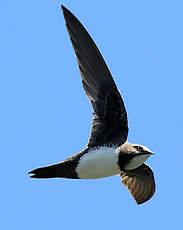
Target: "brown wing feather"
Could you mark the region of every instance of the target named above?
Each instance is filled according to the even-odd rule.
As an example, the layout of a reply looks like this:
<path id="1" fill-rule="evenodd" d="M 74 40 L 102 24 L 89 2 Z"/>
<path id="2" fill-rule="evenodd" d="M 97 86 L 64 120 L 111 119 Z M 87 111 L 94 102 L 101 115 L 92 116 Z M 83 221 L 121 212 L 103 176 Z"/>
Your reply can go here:
<path id="1" fill-rule="evenodd" d="M 122 98 L 118 90 L 110 72 L 99 50 L 95 44 L 93 40 L 87 31 L 84 27 L 79 21 L 69 10 L 62 6 L 63 11 L 66 22 L 66 24 L 70 37 L 74 50 L 76 54 L 79 67 L 81 74 L 83 87 L 93 107 L 95 115 L 93 120 L 91 134 L 89 141 L 87 146 L 91 148 L 104 145 L 115 145 L 119 146 L 125 142 L 127 138 L 128 132 L 128 126 L 127 115 L 124 103 Z"/>
<path id="2" fill-rule="evenodd" d="M 141 166 L 133 170 L 127 171 L 121 173 L 122 181 L 123 184 L 127 187 L 138 204 L 141 204 L 149 200 L 153 195 L 155 191 L 155 184 L 154 175 L 152 171 L 148 165 L 144 164 L 141 165 Z"/>

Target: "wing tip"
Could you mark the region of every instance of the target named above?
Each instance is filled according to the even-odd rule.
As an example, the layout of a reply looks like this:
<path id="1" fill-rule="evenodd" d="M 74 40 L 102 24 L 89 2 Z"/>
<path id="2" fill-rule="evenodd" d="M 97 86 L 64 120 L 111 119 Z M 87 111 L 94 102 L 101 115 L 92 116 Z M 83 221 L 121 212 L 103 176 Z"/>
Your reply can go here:
<path id="1" fill-rule="evenodd" d="M 74 15 L 63 5 L 61 5 L 61 8 L 63 12 L 65 18 L 71 16 L 73 17 Z"/>
<path id="2" fill-rule="evenodd" d="M 61 7 L 63 11 L 66 11 L 67 9 L 62 3 Z"/>

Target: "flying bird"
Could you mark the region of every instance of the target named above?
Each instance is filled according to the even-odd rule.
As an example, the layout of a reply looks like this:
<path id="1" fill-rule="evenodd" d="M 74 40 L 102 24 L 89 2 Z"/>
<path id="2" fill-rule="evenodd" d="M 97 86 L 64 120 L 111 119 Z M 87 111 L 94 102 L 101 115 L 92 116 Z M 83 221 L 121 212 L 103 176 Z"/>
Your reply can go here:
<path id="1" fill-rule="evenodd" d="M 91 133 L 88 143 L 85 149 L 61 162 L 48 166 L 35 169 L 29 172 L 32 178 L 52 178 L 57 177 L 61 178 L 82 179 L 91 179 L 107 177 L 114 175 L 121 175 L 122 183 L 127 187 L 138 204 L 141 204 L 149 200 L 153 195 L 155 191 L 155 182 L 153 173 L 150 167 L 144 163 L 153 152 L 148 148 L 142 145 L 129 143 L 127 140 L 128 132 L 128 125 L 127 114 L 123 99 L 101 54 L 88 32 L 76 17 L 66 8 L 62 5 L 63 14 L 66 22 L 66 26 L 76 55 L 82 80 L 83 87 L 92 105 L 94 112 Z"/>

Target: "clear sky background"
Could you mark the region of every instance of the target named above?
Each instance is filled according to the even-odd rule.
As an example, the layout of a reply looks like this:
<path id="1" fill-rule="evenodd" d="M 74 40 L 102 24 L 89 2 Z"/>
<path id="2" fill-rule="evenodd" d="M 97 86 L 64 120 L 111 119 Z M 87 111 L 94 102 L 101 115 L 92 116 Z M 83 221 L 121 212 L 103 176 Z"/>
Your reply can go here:
<path id="1" fill-rule="evenodd" d="M 30 1 L 16 0 L 1 0 L 0 9 L 0 152 L 1 159 L 0 174 L 0 229 L 6 230 L 59 229 L 149 229 L 181 229 L 183 213 L 182 209 L 183 177 L 182 169 L 183 155 L 183 107 L 183 1 L 179 0 L 130 0 L 102 1 L 35 0 Z M 122 185 L 119 175 L 103 179 L 91 180 L 75 180 L 57 179 L 41 180 L 29 179 L 27 172 L 35 168 L 61 161 L 83 149 L 87 143 L 89 136 L 92 117 L 92 108 L 81 86 L 81 80 L 74 52 L 67 32 L 63 15 L 60 8 L 61 3 L 69 8 L 80 20 L 92 36 L 103 55 L 124 98 L 128 114 L 130 130 L 128 140 L 134 143 L 140 143 L 148 146 L 156 154 L 147 161 L 154 171 L 157 187 L 156 192 L 153 199 L 138 207 L 127 189 Z"/>

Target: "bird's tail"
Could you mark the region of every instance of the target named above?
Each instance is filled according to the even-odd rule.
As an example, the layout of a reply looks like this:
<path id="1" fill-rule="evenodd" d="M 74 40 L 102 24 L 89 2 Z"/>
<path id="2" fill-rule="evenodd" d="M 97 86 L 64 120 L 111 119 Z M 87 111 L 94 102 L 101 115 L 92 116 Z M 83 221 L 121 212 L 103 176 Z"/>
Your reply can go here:
<path id="1" fill-rule="evenodd" d="M 60 163 L 48 166 L 35 169 L 29 172 L 29 174 L 34 174 L 29 177 L 34 178 L 41 178 L 39 179 L 46 178 L 53 178 L 57 177 L 66 178 L 78 179 L 77 175 L 72 169 L 68 163 L 69 162 L 60 162 Z"/>

